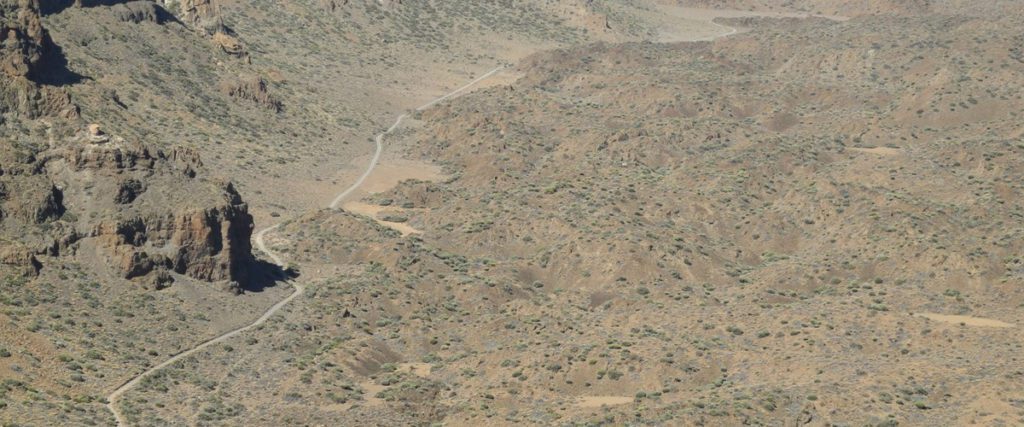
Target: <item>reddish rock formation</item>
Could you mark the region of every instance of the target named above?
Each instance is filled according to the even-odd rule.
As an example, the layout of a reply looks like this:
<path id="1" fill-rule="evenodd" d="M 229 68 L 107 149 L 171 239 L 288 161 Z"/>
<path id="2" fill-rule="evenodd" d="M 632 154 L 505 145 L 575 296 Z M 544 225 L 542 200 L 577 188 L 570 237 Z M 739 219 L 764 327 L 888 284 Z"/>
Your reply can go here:
<path id="1" fill-rule="evenodd" d="M 82 144 L 60 150 L 58 155 L 47 156 L 48 167 L 55 169 L 66 168 L 55 175 L 69 182 L 79 182 L 78 174 L 110 182 L 100 183 L 117 189 L 112 202 L 127 208 L 117 217 L 99 219 L 87 233 L 105 253 L 114 269 L 127 278 L 139 277 L 161 269 L 165 269 L 206 281 L 237 280 L 243 278 L 245 269 L 252 261 L 250 240 L 253 224 L 246 205 L 230 183 L 210 183 L 197 178 L 197 171 L 203 166 L 197 152 L 191 149 L 174 149 L 169 154 L 151 150 L 140 144 L 129 144 L 116 138 L 109 144 Z M 148 198 L 145 208 L 132 206 L 141 198 Z"/>
<path id="2" fill-rule="evenodd" d="M 12 269 L 24 276 L 36 276 L 41 268 L 40 264 L 32 250 L 17 243 L 10 243 L 8 244 L 0 244 L 0 266 L 4 267 L 7 269 Z"/>
<path id="3" fill-rule="evenodd" d="M 93 230 L 91 235 L 106 252 L 114 269 L 127 278 L 143 276 L 162 268 L 205 281 L 236 280 L 244 277 L 244 270 L 252 261 L 250 240 L 252 232 L 252 217 L 248 214 L 246 205 L 230 203 L 237 194 L 227 186 L 225 205 L 205 209 L 169 211 L 162 215 L 132 217 L 127 219 L 101 222 Z"/>

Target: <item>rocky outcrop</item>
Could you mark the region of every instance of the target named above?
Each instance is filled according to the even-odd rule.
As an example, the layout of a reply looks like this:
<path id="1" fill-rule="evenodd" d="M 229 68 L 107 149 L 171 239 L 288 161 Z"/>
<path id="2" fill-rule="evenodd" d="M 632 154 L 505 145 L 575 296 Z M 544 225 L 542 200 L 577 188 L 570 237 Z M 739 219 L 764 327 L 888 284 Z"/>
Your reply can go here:
<path id="1" fill-rule="evenodd" d="M 252 232 L 252 218 L 246 207 L 228 183 L 224 189 L 226 202 L 220 206 L 202 209 L 189 209 L 148 216 L 136 216 L 127 219 L 101 222 L 93 230 L 90 236 L 96 238 L 99 247 L 106 250 L 115 270 L 129 279 L 147 275 L 155 271 L 168 270 L 205 281 L 238 280 L 245 276 L 245 269 L 252 261 L 250 240 Z"/>
<path id="2" fill-rule="evenodd" d="M 167 153 L 135 143 L 128 143 L 116 137 L 105 143 L 81 143 L 55 151 L 44 158 L 50 169 L 65 169 L 56 175 L 70 183 L 78 183 L 80 175 L 112 181 L 90 185 L 110 185 L 114 190 L 113 204 L 121 206 L 121 214 L 111 218 L 102 218 L 92 224 L 88 236 L 94 238 L 116 272 L 129 279 L 167 270 L 206 281 L 242 280 L 246 268 L 253 261 L 250 242 L 253 221 L 246 205 L 231 183 L 214 183 L 198 178 L 202 163 L 195 149 L 177 148 Z M 144 207 L 135 204 L 152 193 Z"/>
<path id="3" fill-rule="evenodd" d="M 173 14 L 183 23 L 209 38 L 218 47 L 227 54 L 249 62 L 249 57 L 244 45 L 238 38 L 234 32 L 225 25 L 221 16 L 217 0 L 158 0 L 160 4 Z"/>
<path id="4" fill-rule="evenodd" d="M 64 213 L 65 209 L 62 203 L 62 192 L 47 181 L 29 179 L 25 180 L 10 179 L 5 181 L 0 181 L 0 217 L 15 219 L 30 224 L 42 224 L 59 218 Z"/>
<path id="5" fill-rule="evenodd" d="M 37 151 L 0 139 L 0 163 L 4 164 L 0 178 L 0 242 L 19 241 L 19 245 L 0 244 L 0 267 L 26 272 L 34 265 L 36 270 L 48 262 L 42 257 L 80 256 L 79 262 L 113 270 L 118 275 L 160 288 L 169 285 L 171 272 L 206 281 L 245 281 L 247 269 L 253 265 L 250 240 L 254 223 L 247 206 L 231 183 L 207 179 L 201 173 L 202 163 L 195 149 L 179 148 L 166 152 L 104 134 L 97 125 L 83 126 L 81 130 L 53 148 Z M 84 244 L 90 245 L 86 251 L 77 250 Z"/>
<path id="6" fill-rule="evenodd" d="M 269 93 L 266 82 L 261 77 L 257 77 L 242 78 L 233 82 L 226 82 L 221 84 L 221 91 L 225 94 L 233 98 L 246 101 L 251 102 L 263 108 L 276 112 L 280 112 L 283 108 L 283 104 Z"/>
<path id="7" fill-rule="evenodd" d="M 68 93 L 40 76 L 50 77 L 59 54 L 41 23 L 39 0 L 0 0 L 0 113 L 3 121 L 65 129 L 44 139 L 37 136 L 20 136 L 12 141 L 0 135 L 0 268 L 33 275 L 46 265 L 49 257 L 79 257 L 78 262 L 112 269 L 122 277 L 139 280 L 159 288 L 169 284 L 172 272 L 207 281 L 242 281 L 253 260 L 250 243 L 253 221 L 246 205 L 230 183 L 216 182 L 202 176 L 202 163 L 195 148 L 175 148 L 165 152 L 103 132 L 101 125 L 82 123 Z M 111 5 L 111 10 L 124 20 L 133 22 L 160 21 L 162 9 L 153 1 L 77 2 L 81 6 Z M 212 35 L 224 31 L 210 0 L 184 0 L 179 6 L 189 22 L 213 29 Z M 261 79 L 234 88 L 233 95 L 279 111 L 281 104 L 269 95 Z M 89 251 L 77 251 L 87 243 Z M 46 116 L 47 122 L 35 120 Z"/>
<path id="8" fill-rule="evenodd" d="M 37 275 L 42 267 L 32 250 L 18 243 L 10 243 L 6 244 L 0 243 L 0 269 L 9 271 L 12 270 L 17 273 L 24 276 L 33 276 Z"/>
<path id="9" fill-rule="evenodd" d="M 145 191 L 145 184 L 138 180 L 129 178 L 122 181 L 118 184 L 118 190 L 116 196 L 115 194 L 114 202 L 118 204 L 129 204 L 134 201 L 137 197 Z"/>
<path id="10" fill-rule="evenodd" d="M 38 0 L 0 0 L 0 113 L 9 113 L 30 118 L 45 116 L 76 117 L 78 112 L 66 92 L 61 89 L 52 87 L 41 88 L 38 83 L 41 74 L 52 71 L 53 66 L 47 67 L 45 63 L 49 56 L 53 55 L 53 46 L 49 36 L 41 22 Z"/>
<path id="11" fill-rule="evenodd" d="M 224 52 L 229 55 L 241 58 L 247 57 L 247 54 L 243 45 L 237 38 L 225 32 L 218 31 L 212 35 L 212 42 Z"/>
<path id="12" fill-rule="evenodd" d="M 225 30 L 218 6 L 216 0 L 160 0 L 163 6 L 173 13 L 184 23 L 207 35 L 211 35 Z"/>
<path id="13" fill-rule="evenodd" d="M 161 24 L 165 21 L 165 12 L 158 5 L 151 1 L 144 0 L 132 1 L 126 3 L 115 5 L 110 9 L 120 21 L 136 23 L 149 22 Z"/>
<path id="14" fill-rule="evenodd" d="M 0 24 L 2 28 L 0 35 L 0 68 L 6 77 L 28 77 L 37 69 L 50 42 L 48 34 L 42 25 L 40 20 L 38 0 L 2 0 L 0 4 Z"/>

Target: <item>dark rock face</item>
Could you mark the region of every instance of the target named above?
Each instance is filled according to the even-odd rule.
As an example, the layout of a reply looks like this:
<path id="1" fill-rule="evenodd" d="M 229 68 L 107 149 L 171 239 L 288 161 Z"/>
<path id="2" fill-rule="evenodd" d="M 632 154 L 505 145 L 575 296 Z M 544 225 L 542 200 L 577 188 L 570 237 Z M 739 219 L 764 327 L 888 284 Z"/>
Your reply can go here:
<path id="1" fill-rule="evenodd" d="M 167 13 L 152 1 L 131 1 L 121 4 L 115 5 L 111 8 L 113 12 L 121 21 L 137 23 L 148 22 L 162 24 L 167 18 Z"/>
<path id="2" fill-rule="evenodd" d="M 120 204 L 128 204 L 132 202 L 141 194 L 145 191 L 145 185 L 141 181 L 130 178 L 121 182 L 118 187 L 118 191 L 114 199 L 115 203 Z"/>

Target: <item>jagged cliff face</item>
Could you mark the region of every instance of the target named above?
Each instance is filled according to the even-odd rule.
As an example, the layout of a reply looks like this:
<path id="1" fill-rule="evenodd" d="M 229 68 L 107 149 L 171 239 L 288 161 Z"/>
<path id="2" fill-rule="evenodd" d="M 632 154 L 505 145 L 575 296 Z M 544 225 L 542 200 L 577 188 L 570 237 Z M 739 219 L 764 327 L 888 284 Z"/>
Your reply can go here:
<path id="1" fill-rule="evenodd" d="M 3 141 L 5 173 L 0 177 L 0 186 L 5 190 L 0 198 L 0 228 L 8 243 L 0 253 L 0 262 L 30 275 L 49 263 L 59 263 L 63 257 L 76 257 L 87 262 L 96 262 L 127 279 L 163 280 L 165 272 L 174 272 L 205 281 L 244 280 L 246 270 L 252 263 L 251 247 L 252 219 L 247 206 L 231 184 L 207 180 L 199 171 L 203 167 L 194 150 L 175 150 L 168 154 L 115 138 L 91 135 L 83 130 L 58 147 L 37 152 L 16 149 L 17 142 Z"/>
<path id="2" fill-rule="evenodd" d="M 73 212 L 101 219 L 94 221 L 79 222 L 77 229 L 88 229 L 87 234 L 101 251 L 108 265 L 126 278 L 135 278 L 166 270 L 208 281 L 241 280 L 252 260 L 250 243 L 252 220 L 246 205 L 230 183 L 207 182 L 198 172 L 203 167 L 194 150 L 177 149 L 167 154 L 117 140 L 97 144 L 80 144 L 60 151 L 56 158 L 46 164 L 47 173 L 66 188 L 68 202 Z M 97 197 L 96 189 L 102 189 L 101 196 Z"/>
<path id="3" fill-rule="evenodd" d="M 217 3 L 213 0 L 159 0 L 160 3 L 179 18 L 183 22 L 197 29 L 201 29 L 208 34 L 212 34 L 223 30 L 223 25 L 220 15 Z"/>
<path id="4" fill-rule="evenodd" d="M 7 77 L 28 77 L 41 60 L 46 46 L 49 42 L 47 34 L 40 23 L 38 0 L 21 0 L 0 3 L 0 20 L 2 20 L 3 31 L 0 35 L 0 41 L 4 42 L 0 50 L 2 57 L 2 70 Z"/>
<path id="5" fill-rule="evenodd" d="M 46 59 L 52 48 L 52 43 L 47 32 L 41 25 L 38 0 L 5 0 L 0 3 L 0 24 L 3 28 L 0 32 L 0 72 L 3 78 L 0 84 L 0 113 L 25 116 L 32 118 L 48 115 L 56 115 L 70 118 L 77 115 L 77 110 L 72 104 L 66 92 L 57 88 L 36 86 L 41 74 L 46 71 Z"/>
<path id="6" fill-rule="evenodd" d="M 165 152 L 103 133 L 99 125 L 86 125 L 63 87 L 45 84 L 39 74 L 48 73 L 55 47 L 41 24 L 38 0 L 0 0 L 0 24 L 4 26 L 0 48 L 0 94 L 3 98 L 3 121 L 0 125 L 0 269 L 8 274 L 35 275 L 42 269 L 72 260 L 112 272 L 121 277 L 165 285 L 172 272 L 207 281 L 243 280 L 253 260 L 251 252 L 252 216 L 232 184 L 206 177 L 197 151 L 177 148 Z M 146 9 L 126 4 L 130 18 L 146 18 Z"/>

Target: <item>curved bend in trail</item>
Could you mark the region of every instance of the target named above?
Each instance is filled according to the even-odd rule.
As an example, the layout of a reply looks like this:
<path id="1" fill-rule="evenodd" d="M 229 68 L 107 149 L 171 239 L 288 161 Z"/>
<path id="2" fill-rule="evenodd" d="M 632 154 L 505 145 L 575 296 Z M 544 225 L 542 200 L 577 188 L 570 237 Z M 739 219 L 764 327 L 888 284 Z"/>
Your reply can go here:
<path id="1" fill-rule="evenodd" d="M 279 310 L 304 292 L 304 286 L 292 280 L 294 291 L 287 297 L 273 305 L 260 317 L 250 324 L 227 332 L 223 334 L 205 341 L 185 351 L 179 353 L 167 360 L 137 375 L 124 383 L 110 394 L 107 399 L 107 406 L 113 414 L 119 427 L 127 424 L 117 406 L 117 402 L 124 393 L 138 384 L 146 377 L 191 355 L 211 346 L 228 340 L 239 334 L 262 325 Z M 256 246 L 278 265 L 283 265 L 282 260 L 275 254 L 266 248 L 263 239 L 265 233 L 277 228 L 281 224 L 277 224 L 262 230 L 255 236 Z"/>
<path id="2" fill-rule="evenodd" d="M 132 377 L 107 396 L 107 405 L 119 426 L 123 426 L 127 424 L 117 405 L 122 395 L 137 385 L 144 379 L 158 371 L 211 346 L 228 340 L 244 332 L 262 325 L 279 310 L 304 292 L 304 286 L 292 280 L 294 291 L 288 296 L 272 306 L 260 317 L 250 324 L 224 333 L 209 339 L 162 362 Z M 388 129 L 375 136 L 375 151 L 366 169 L 353 184 L 342 192 L 330 203 L 329 208 L 336 208 L 348 196 L 360 187 L 376 167 L 382 154 L 384 137 L 397 129 L 409 114 L 401 114 Z M 505 67 L 499 66 L 473 80 L 465 85 L 416 108 L 414 112 L 422 111 L 461 93 L 469 88 L 501 71 Z M 256 247 L 278 265 L 283 267 L 284 261 L 265 246 L 264 237 L 267 233 L 281 227 L 281 222 L 258 231 L 254 238 Z M 711 37 L 705 40 L 728 36 L 736 33 L 737 29 L 711 22 L 729 32 Z"/>
<path id="3" fill-rule="evenodd" d="M 209 339 L 187 350 L 181 352 L 163 362 L 148 369 L 131 378 L 116 389 L 107 397 L 107 405 L 119 426 L 128 425 L 117 404 L 123 394 L 139 384 L 142 380 L 160 370 L 211 346 L 228 340 L 244 332 L 262 325 L 279 310 L 304 292 L 304 286 L 294 281 L 290 281 L 295 290 L 288 296 L 272 306 L 260 317 L 250 324 L 224 333 L 220 335 Z M 394 131 L 408 115 L 402 113 L 390 128 L 375 137 L 376 150 L 366 170 L 355 183 L 336 197 L 329 206 L 334 209 L 344 198 L 360 187 L 376 166 L 382 153 L 384 136 Z M 415 111 L 421 111 L 452 97 L 500 71 L 504 67 L 498 67 L 457 89 L 431 101 L 415 109 Z M 281 227 L 281 222 L 258 231 L 254 237 L 256 247 L 270 258 L 275 265 L 283 266 L 283 260 L 265 246 L 264 237 L 267 233 Z"/>
<path id="4" fill-rule="evenodd" d="M 330 203 L 329 208 L 334 209 L 348 196 L 362 185 L 366 178 L 372 173 L 376 166 L 382 153 L 383 147 L 383 138 L 388 134 L 394 131 L 409 114 L 402 114 L 397 117 L 395 122 L 385 131 L 375 136 L 375 151 L 367 168 L 354 184 L 342 192 Z M 422 111 L 462 92 L 483 80 L 488 78 L 503 69 L 503 66 L 499 66 L 457 89 L 416 108 L 415 111 Z"/>
<path id="5" fill-rule="evenodd" d="M 692 40 L 695 41 L 712 41 L 718 38 L 726 37 L 737 33 L 738 32 L 737 28 L 731 27 L 717 23 L 712 19 L 710 22 L 711 24 L 728 31 L 724 33 L 699 39 Z"/>

